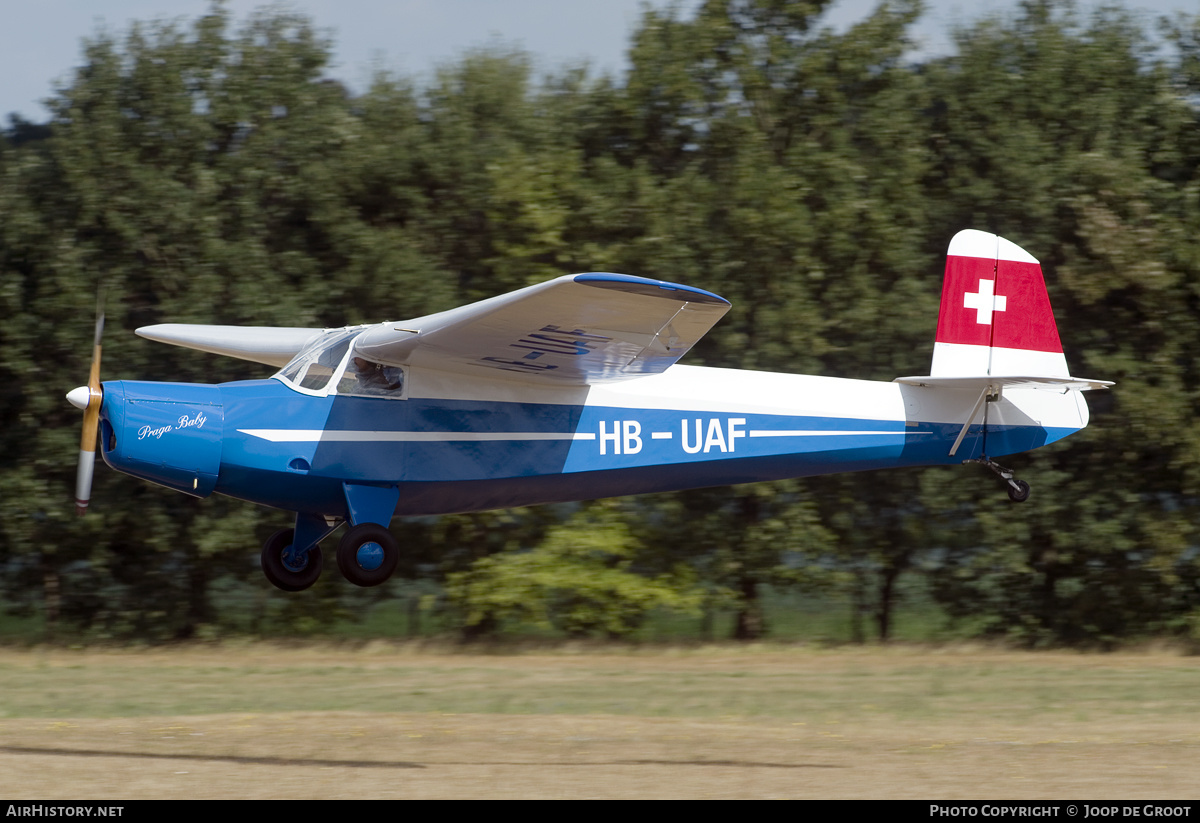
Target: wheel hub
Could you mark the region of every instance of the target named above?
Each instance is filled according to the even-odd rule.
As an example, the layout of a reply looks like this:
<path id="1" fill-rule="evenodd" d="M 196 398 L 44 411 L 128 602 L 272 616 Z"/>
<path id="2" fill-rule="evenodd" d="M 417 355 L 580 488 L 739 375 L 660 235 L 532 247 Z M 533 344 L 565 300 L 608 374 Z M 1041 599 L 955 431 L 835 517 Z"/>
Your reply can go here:
<path id="1" fill-rule="evenodd" d="M 302 553 L 298 553 L 294 545 L 288 546 L 282 553 L 282 563 L 285 568 L 290 571 L 296 573 L 303 571 L 308 566 L 308 559 L 307 552 Z"/>
<path id="2" fill-rule="evenodd" d="M 382 564 L 384 560 L 384 551 L 380 544 L 373 542 L 367 542 L 358 548 L 355 554 L 356 564 L 365 571 L 373 571 L 379 568 Z"/>

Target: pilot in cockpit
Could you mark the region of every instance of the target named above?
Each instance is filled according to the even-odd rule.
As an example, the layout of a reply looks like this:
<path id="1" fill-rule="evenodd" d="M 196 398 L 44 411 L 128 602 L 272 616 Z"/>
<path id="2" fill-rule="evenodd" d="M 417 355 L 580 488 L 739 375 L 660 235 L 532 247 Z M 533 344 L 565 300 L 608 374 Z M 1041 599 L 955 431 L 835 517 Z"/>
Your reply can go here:
<path id="1" fill-rule="evenodd" d="M 403 385 L 403 371 L 398 368 L 392 368 L 355 356 L 352 360 L 354 366 L 356 384 L 352 393 L 361 394 L 388 394 L 400 391 Z"/>

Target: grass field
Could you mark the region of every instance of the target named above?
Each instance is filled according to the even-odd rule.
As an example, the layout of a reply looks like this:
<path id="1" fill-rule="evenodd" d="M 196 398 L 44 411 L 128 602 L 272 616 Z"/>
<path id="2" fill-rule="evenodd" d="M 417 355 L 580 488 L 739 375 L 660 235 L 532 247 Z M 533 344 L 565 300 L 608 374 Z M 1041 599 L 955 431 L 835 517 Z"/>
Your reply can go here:
<path id="1" fill-rule="evenodd" d="M 1194 799 L 1200 796 L 1200 659 L 1163 651 L 1113 654 L 1021 653 L 972 647 L 823 649 L 785 646 L 666 648 L 559 646 L 552 650 L 482 654 L 420 645 L 376 642 L 351 648 L 278 646 L 256 643 L 129 650 L 0 650 L 0 798 L 130 798 L 823 797 L 906 798 Z"/>

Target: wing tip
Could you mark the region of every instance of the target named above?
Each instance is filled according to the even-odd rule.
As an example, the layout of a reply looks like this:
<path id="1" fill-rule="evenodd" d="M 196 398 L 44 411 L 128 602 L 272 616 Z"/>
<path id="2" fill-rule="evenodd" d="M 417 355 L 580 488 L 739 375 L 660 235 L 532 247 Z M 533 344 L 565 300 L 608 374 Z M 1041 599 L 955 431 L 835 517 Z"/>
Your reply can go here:
<path id="1" fill-rule="evenodd" d="M 296 327 L 230 326 L 219 325 L 167 323 L 140 327 L 134 330 L 137 336 L 153 341 L 279 367 L 284 365 L 316 335 L 324 329 Z"/>
<path id="2" fill-rule="evenodd" d="M 573 281 L 585 285 L 647 296 L 660 297 L 687 302 L 729 306 L 731 302 L 711 292 L 691 286 L 632 275 L 604 272 L 590 272 L 572 276 Z"/>

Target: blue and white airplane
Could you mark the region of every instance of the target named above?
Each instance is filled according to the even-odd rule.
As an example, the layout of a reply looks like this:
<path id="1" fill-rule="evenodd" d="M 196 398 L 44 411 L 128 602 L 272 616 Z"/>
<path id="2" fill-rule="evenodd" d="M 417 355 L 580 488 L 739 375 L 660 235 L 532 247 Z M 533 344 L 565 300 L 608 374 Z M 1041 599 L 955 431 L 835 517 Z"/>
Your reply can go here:
<path id="1" fill-rule="evenodd" d="M 1069 375 L 1038 261 L 1017 246 L 992 234 L 964 230 L 950 244 L 931 374 L 882 382 L 685 366 L 675 364 L 729 309 L 728 301 L 703 289 L 620 274 L 574 274 L 452 310 L 399 322 L 333 329 L 242 327 L 165 324 L 136 330 L 149 339 L 281 367 L 271 378 L 211 385 L 122 381 L 99 382 L 99 321 L 90 380 L 67 397 L 86 412 L 76 496 L 82 514 L 90 496 L 97 426 L 103 459 L 114 469 L 200 498 L 217 493 L 295 512 L 295 526 L 272 535 L 262 550 L 262 568 L 273 585 L 292 592 L 311 587 L 323 570 L 319 543 L 345 522 L 350 526 L 337 547 L 337 567 L 350 582 L 367 587 L 386 581 L 398 563 L 399 546 L 386 527 L 396 515 L 431 515 L 902 466 L 982 463 L 1004 478 L 1013 501 L 1025 500 L 1030 488 L 991 458 L 1038 448 L 1086 427 L 1090 415 L 1081 392 L 1113 384 Z"/>

